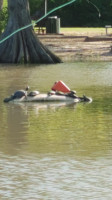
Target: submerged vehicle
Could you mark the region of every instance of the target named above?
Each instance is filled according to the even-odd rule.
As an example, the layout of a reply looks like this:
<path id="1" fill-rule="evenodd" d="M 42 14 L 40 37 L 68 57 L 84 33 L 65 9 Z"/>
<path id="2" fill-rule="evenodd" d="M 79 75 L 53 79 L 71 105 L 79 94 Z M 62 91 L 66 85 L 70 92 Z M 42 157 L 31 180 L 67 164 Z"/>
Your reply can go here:
<path id="1" fill-rule="evenodd" d="M 28 92 L 29 87 L 28 87 L 24 90 L 19 90 L 14 93 L 14 94 L 9 97 L 4 99 L 4 102 L 55 102 L 53 101 L 62 102 L 66 102 L 68 101 L 73 103 L 82 102 L 91 102 L 92 100 L 91 98 L 84 95 L 82 97 L 78 97 L 76 94 L 76 91 L 72 91 L 67 87 L 63 81 L 57 81 L 59 82 L 55 82 L 54 86 L 53 86 L 51 91 L 45 94 L 38 91 L 32 91 L 28 94 L 27 90 Z"/>

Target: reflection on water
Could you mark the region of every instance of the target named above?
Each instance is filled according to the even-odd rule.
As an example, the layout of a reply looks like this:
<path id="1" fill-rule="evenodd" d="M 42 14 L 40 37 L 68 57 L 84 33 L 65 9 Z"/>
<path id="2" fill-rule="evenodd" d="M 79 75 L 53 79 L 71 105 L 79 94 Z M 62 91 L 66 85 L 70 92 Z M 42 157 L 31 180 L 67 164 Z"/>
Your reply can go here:
<path id="1" fill-rule="evenodd" d="M 112 94 L 111 90 L 112 84 L 112 63 L 65 63 L 65 64 L 41 66 L 20 66 L 0 67 L 0 133 L 0 199 L 60 199 L 110 199 L 111 189 L 111 171 L 112 161 L 111 157 L 112 147 L 112 100 Z M 26 85 L 30 85 L 31 90 L 39 90 L 42 92 L 48 92 L 56 80 L 63 80 L 71 89 L 77 91 L 77 95 L 81 96 L 84 94 L 93 98 L 92 104 L 84 103 L 73 104 L 59 103 L 18 103 L 20 104 L 10 103 L 7 104 L 3 103 L 3 99 L 18 89 L 24 89 Z"/>

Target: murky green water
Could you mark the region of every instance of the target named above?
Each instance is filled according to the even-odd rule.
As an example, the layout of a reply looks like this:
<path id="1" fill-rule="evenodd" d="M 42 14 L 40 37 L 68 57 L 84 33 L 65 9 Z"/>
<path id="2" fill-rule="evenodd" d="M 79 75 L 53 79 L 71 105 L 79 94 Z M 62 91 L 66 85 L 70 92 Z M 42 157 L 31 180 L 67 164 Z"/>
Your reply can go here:
<path id="1" fill-rule="evenodd" d="M 65 63 L 65 64 L 41 66 L 9 66 L 0 66 L 0 199 L 7 200 L 17 199 L 28 200 L 54 200 L 95 199 L 110 200 L 112 193 L 112 121 L 112 63 Z M 69 105 L 57 103 L 48 104 L 36 103 L 7 104 L 3 103 L 3 99 L 11 94 L 16 90 L 23 88 L 25 88 L 28 84 L 32 90 L 38 89 L 43 92 L 48 92 L 53 84 L 57 80 L 63 80 L 72 90 L 76 90 L 78 95 L 81 96 L 84 94 L 93 98 L 93 102 L 90 104 L 81 103 L 73 105 L 74 104 Z"/>

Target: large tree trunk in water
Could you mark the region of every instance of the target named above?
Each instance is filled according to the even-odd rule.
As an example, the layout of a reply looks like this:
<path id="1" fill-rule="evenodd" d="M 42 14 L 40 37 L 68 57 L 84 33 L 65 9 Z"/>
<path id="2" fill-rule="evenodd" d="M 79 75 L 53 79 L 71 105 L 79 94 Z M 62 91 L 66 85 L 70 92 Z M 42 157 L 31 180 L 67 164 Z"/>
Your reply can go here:
<path id="1" fill-rule="evenodd" d="M 34 63 L 58 63 L 62 61 L 45 47 L 38 39 L 34 32 L 32 27 L 28 28 L 23 30 L 17 33 L 10 38 L 8 39 L 4 42 L 0 44 L 0 63 L 19 63 L 24 61 L 24 63 L 29 63 L 27 62 Z M 6 30 L 5 31 L 0 38 L 1 40 L 19 28 L 24 26 L 30 24 L 31 22 L 29 11 L 29 5 L 28 0 L 8 0 L 9 18 L 9 19 Z"/>

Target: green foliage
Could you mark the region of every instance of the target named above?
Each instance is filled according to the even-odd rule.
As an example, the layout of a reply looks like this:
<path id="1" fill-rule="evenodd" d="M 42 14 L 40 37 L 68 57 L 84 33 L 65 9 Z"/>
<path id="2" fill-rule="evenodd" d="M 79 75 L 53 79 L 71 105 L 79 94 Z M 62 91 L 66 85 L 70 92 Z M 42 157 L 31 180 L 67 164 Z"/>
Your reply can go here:
<path id="1" fill-rule="evenodd" d="M 89 26 L 87 27 L 94 26 L 92 27 L 104 26 L 107 24 L 111 24 L 112 22 L 112 0 L 78 0 L 72 4 L 53 13 L 52 15 L 56 15 L 60 17 L 61 19 L 61 25 L 64 26 L 74 27 L 81 26 Z M 31 12 L 31 14 L 37 11 L 44 11 L 44 0 L 29 0 L 30 4 Z M 65 3 L 71 0 L 64 0 L 58 1 L 60 0 L 48 0 L 48 11 L 49 11 L 58 6 Z M 97 9 L 94 7 L 97 6 L 101 13 L 101 18 L 99 18 L 99 14 Z M 95 6 L 91 5 L 94 4 Z"/>
<path id="2" fill-rule="evenodd" d="M 8 2 L 6 1 L 8 0 L 3 0 L 3 7 L 7 7 Z"/>
<path id="3" fill-rule="evenodd" d="M 4 7 L 0 12 L 0 34 L 1 34 L 5 27 L 7 23 L 8 17 L 8 11 L 6 7 Z"/>
<path id="4" fill-rule="evenodd" d="M 7 0 L 4 0 L 3 3 L 3 8 L 0 12 L 0 34 L 3 32 L 6 26 L 8 19 L 8 13 L 7 4 Z"/>
<path id="5" fill-rule="evenodd" d="M 61 18 L 61 26 L 66 27 L 100 27 L 104 26 L 108 24 L 112 25 L 112 0 L 77 0 L 77 1 L 68 6 L 57 11 L 53 13 L 52 14 L 52 15 L 56 15 Z M 45 0 L 29 0 L 30 6 L 31 16 L 38 11 L 40 11 L 43 16 L 44 14 L 44 4 Z M 0 32 L 3 30 L 6 24 L 7 20 L 7 15 L 8 17 L 6 6 L 7 8 L 7 0 L 4 0 L 4 5 L 3 3 L 4 8 L 0 13 Z M 48 11 L 52 10 L 54 8 L 65 3 L 69 2 L 71 0 L 60 0 L 62 1 L 56 0 L 49 0 L 47 1 L 48 5 Z M 99 8 L 101 14 L 101 18 L 99 18 L 99 14 L 96 8 L 95 7 L 95 6 L 98 7 L 98 10 Z M 92 4 L 96 5 L 94 6 Z"/>
<path id="6" fill-rule="evenodd" d="M 36 11 L 44 9 L 44 0 L 29 0 L 30 7 L 31 15 L 35 13 Z"/>

